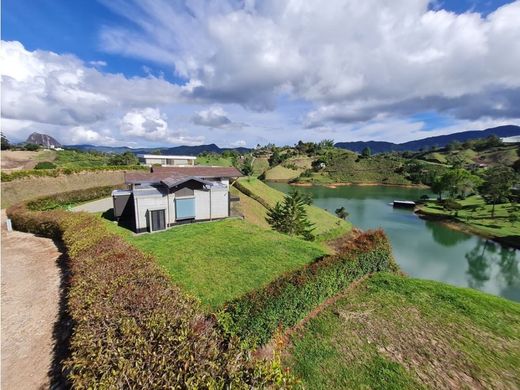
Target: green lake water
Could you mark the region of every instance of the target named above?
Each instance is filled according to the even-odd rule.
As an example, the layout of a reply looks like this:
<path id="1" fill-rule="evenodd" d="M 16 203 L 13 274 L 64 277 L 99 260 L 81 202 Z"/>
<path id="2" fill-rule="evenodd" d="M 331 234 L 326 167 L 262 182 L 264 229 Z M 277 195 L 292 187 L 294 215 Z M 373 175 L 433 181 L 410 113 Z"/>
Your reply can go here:
<path id="1" fill-rule="evenodd" d="M 344 186 L 333 189 L 319 186 L 313 187 L 297 187 L 303 192 L 312 194 L 314 204 L 333 213 L 335 209 L 344 206 L 350 214 L 348 218 L 354 225 L 363 229 L 383 228 L 391 240 L 394 255 L 402 270 L 413 277 L 440 281 L 454 285 L 474 288 L 520 302 L 520 251 L 505 247 L 495 242 L 472 235 L 452 230 L 438 222 L 426 221 L 419 218 L 411 210 L 395 209 L 389 204 L 394 200 L 416 200 L 425 194 L 432 195 L 425 189 L 376 186 Z M 268 183 L 272 187 L 287 193 L 293 187 L 283 183 Z"/>

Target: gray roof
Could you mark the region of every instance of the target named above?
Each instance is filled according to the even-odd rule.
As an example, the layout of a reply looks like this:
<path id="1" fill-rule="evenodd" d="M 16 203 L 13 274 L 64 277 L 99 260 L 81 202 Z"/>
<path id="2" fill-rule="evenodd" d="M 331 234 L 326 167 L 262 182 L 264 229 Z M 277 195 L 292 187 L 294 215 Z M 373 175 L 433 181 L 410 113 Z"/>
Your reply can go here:
<path id="1" fill-rule="evenodd" d="M 150 186 L 146 186 L 146 187 L 135 188 L 133 191 L 134 197 L 141 197 L 160 196 L 164 196 L 164 195 L 160 190 L 159 188 L 154 187 Z"/>
<path id="2" fill-rule="evenodd" d="M 191 180 L 194 180 L 203 184 L 210 186 L 214 183 L 213 182 L 206 180 L 193 176 L 183 176 L 175 175 L 164 179 L 160 182 L 170 188 L 177 186 Z"/>

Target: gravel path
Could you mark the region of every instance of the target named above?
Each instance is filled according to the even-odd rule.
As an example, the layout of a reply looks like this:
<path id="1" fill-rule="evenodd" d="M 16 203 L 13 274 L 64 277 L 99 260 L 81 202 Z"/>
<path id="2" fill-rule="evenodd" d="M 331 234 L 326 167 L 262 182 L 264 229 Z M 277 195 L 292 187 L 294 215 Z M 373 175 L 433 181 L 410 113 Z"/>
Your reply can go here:
<path id="1" fill-rule="evenodd" d="M 1 253 L 1 309 L 2 313 L 1 330 L 1 388 L 6 390 L 13 389 L 36 389 L 50 386 L 49 372 L 52 368 L 54 343 L 53 336 L 54 327 L 59 315 L 61 271 L 57 261 L 61 254 L 51 240 L 16 231 L 10 232 L 5 231 L 5 210 L 2 210 Z"/>
<path id="2" fill-rule="evenodd" d="M 112 197 L 105 198 L 86 203 L 72 208 L 72 211 L 82 211 L 94 213 L 101 212 L 105 212 L 113 207 L 113 201 Z"/>

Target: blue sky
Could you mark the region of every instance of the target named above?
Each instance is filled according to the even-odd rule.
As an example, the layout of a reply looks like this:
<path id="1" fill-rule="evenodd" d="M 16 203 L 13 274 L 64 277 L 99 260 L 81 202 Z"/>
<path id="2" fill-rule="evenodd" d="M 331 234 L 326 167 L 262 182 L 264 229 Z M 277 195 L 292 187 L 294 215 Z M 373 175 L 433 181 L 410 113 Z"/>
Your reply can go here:
<path id="1" fill-rule="evenodd" d="M 425 0 L 365 1 L 332 0 L 325 5 L 318 1 L 283 3 L 272 1 L 171 2 L 160 0 L 125 1 L 119 0 L 6 0 L 2 2 L 2 56 L 8 60 L 2 72 L 2 130 L 12 139 L 21 140 L 34 130 L 51 133 L 65 143 L 88 143 L 139 146 L 210 143 L 233 146 L 272 142 L 280 144 L 328 138 L 338 141 L 375 139 L 399 142 L 432 135 L 519 122 L 520 77 L 513 64 L 520 59 L 520 2 L 455 0 L 429 2 Z"/>

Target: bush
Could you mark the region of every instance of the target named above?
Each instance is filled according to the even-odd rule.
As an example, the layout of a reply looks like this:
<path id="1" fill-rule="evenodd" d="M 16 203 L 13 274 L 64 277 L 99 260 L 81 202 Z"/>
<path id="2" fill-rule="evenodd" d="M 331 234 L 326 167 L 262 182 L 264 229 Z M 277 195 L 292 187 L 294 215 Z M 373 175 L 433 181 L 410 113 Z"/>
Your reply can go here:
<path id="1" fill-rule="evenodd" d="M 57 167 L 54 163 L 46 161 L 37 163 L 34 169 L 54 169 Z"/>
<path id="2" fill-rule="evenodd" d="M 22 204 L 8 208 L 7 213 L 16 229 L 62 239 L 68 254 L 71 276 L 67 307 L 74 327 L 70 342 L 70 356 L 63 364 L 72 388 L 257 388 L 290 386 L 294 381 L 282 370 L 278 358 L 272 362 L 254 361 L 248 352 L 239 348 L 237 339 L 224 337 L 220 332 L 215 320 L 204 315 L 196 301 L 181 292 L 150 256 L 144 254 L 117 235 L 109 232 L 99 218 L 85 213 L 69 213 L 65 211 L 31 211 Z"/>
<path id="3" fill-rule="evenodd" d="M 110 196 L 113 190 L 120 188 L 120 186 L 107 186 L 103 187 L 96 187 L 68 192 L 39 198 L 28 202 L 27 206 L 29 210 L 38 211 L 46 211 L 64 207 L 75 204 L 105 197 Z"/>
<path id="4" fill-rule="evenodd" d="M 282 276 L 263 288 L 249 293 L 228 303 L 218 315 L 220 325 L 228 334 L 240 337 L 247 346 L 262 345 L 268 342 L 279 329 L 283 329 L 293 326 L 325 300 L 337 294 L 348 286 L 354 280 L 373 272 L 398 269 L 392 257 L 391 250 L 388 240 L 382 230 L 377 230 L 361 234 L 356 240 L 342 242 L 339 246 L 339 254 L 320 259 L 300 269 Z"/>

